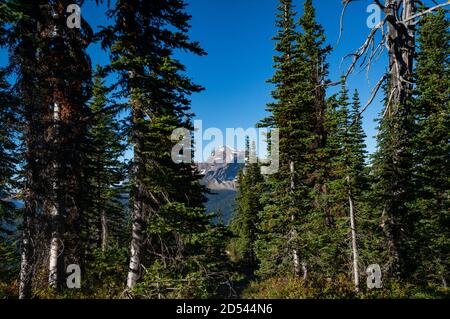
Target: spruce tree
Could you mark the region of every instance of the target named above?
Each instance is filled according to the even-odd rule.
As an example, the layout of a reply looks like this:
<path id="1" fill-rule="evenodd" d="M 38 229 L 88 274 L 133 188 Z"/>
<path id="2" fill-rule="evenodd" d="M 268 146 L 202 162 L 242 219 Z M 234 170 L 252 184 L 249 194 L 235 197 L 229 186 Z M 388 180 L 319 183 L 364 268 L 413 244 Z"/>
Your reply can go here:
<path id="1" fill-rule="evenodd" d="M 450 160 L 449 156 L 450 150 L 449 142 L 450 136 L 450 70 L 449 66 L 450 44 L 449 22 L 443 10 L 427 16 L 421 21 L 418 32 L 418 45 L 419 49 L 416 68 L 416 94 L 415 98 L 416 130 L 414 141 L 415 198 L 412 208 L 415 212 L 414 247 L 415 278 L 422 282 L 430 282 L 447 286 L 450 276 L 450 239 L 449 218 Z"/>
<path id="2" fill-rule="evenodd" d="M 26 1 L 8 1 L 1 7 L 4 20 L 2 20 L 2 46 L 7 47 L 10 53 L 9 60 L 9 69 L 17 75 L 14 94 L 18 97 L 17 102 L 17 108 L 24 121 L 19 128 L 22 133 L 21 138 L 24 149 L 21 156 L 24 162 L 23 168 L 20 173 L 24 180 L 22 187 L 25 191 L 23 198 L 25 206 L 22 213 L 21 237 L 21 261 L 19 298 L 30 298 L 32 291 L 32 281 L 35 276 L 37 260 L 42 250 L 46 250 L 41 243 L 46 241 L 43 228 L 37 227 L 37 218 L 43 215 L 44 200 L 47 196 L 47 189 L 51 188 L 45 169 L 50 161 L 44 139 L 47 126 L 45 118 L 48 112 L 41 96 L 38 84 L 39 82 L 38 55 L 40 44 L 37 36 L 38 18 L 42 2 L 27 3 Z"/>
<path id="3" fill-rule="evenodd" d="M 123 243 L 126 230 L 126 211 L 123 203 L 126 183 L 125 164 L 122 159 L 126 147 L 123 137 L 123 133 L 117 107 L 113 107 L 109 98 L 110 91 L 106 86 L 100 74 L 102 70 L 98 69 L 93 86 L 93 96 L 90 108 L 92 115 L 87 123 L 86 152 L 86 157 L 83 169 L 85 209 L 84 220 L 84 228 L 88 252 L 99 247 L 104 252 L 112 245 L 119 242 Z"/>
<path id="4" fill-rule="evenodd" d="M 323 127 L 326 134 L 324 146 L 320 148 L 323 191 L 319 192 L 314 188 L 316 206 L 313 210 L 311 216 L 311 236 L 316 236 L 317 241 L 311 243 L 318 252 L 315 257 L 316 263 L 315 268 L 319 270 L 325 278 L 334 278 L 340 274 L 345 274 L 348 267 L 348 242 L 347 238 L 348 230 L 348 204 L 346 170 L 346 154 L 345 145 L 346 141 L 349 99 L 347 87 L 343 83 L 339 97 L 332 96 L 328 99 L 327 106 L 325 110 Z"/>
<path id="5" fill-rule="evenodd" d="M 256 246 L 261 262 L 260 274 L 264 276 L 291 274 L 306 277 L 308 258 L 314 259 L 317 232 L 310 226 L 314 223 L 321 223 L 320 219 L 326 217 L 320 206 L 316 193 L 324 192 L 323 184 L 324 166 L 320 166 L 326 141 L 326 134 L 324 126 L 326 105 L 324 84 L 326 83 L 327 70 L 326 57 L 331 48 L 325 45 L 324 29 L 316 22 L 315 12 L 312 1 L 304 1 L 303 14 L 298 23 L 301 31 L 297 30 L 291 1 L 280 1 L 277 25 L 279 29 L 276 39 L 278 55 L 275 59 L 275 74 L 271 81 L 276 87 L 273 93 L 275 103 L 269 104 L 268 110 L 272 115 L 261 123 L 266 126 L 275 127 L 280 130 L 280 171 L 268 179 L 268 192 L 263 195 L 264 210 L 261 214 L 260 236 Z"/>
<path id="6" fill-rule="evenodd" d="M 368 186 L 366 164 L 366 149 L 365 140 L 366 136 L 362 126 L 362 118 L 360 101 L 358 91 L 355 90 L 352 100 L 351 109 L 348 109 L 345 125 L 344 150 L 344 154 L 346 189 L 346 193 L 348 201 L 348 215 L 349 219 L 346 225 L 350 227 L 351 239 L 351 253 L 353 281 L 357 292 L 359 291 L 360 287 L 361 245 L 363 234 L 367 236 L 374 236 L 363 227 L 364 221 L 367 214 L 364 196 L 367 194 Z"/>
<path id="7" fill-rule="evenodd" d="M 302 108 L 299 117 L 307 121 L 299 124 L 303 131 L 302 135 L 295 134 L 300 138 L 301 151 L 296 153 L 301 155 L 297 184 L 303 189 L 303 193 L 297 194 L 302 212 L 302 219 L 299 233 L 302 233 L 302 241 L 301 245 L 304 252 L 304 278 L 306 275 L 306 268 L 316 269 L 320 272 L 320 262 L 317 257 L 317 251 L 325 247 L 325 243 L 332 240 L 329 234 L 334 222 L 329 203 L 329 190 L 327 185 L 331 178 L 331 168 L 329 164 L 330 152 L 327 139 L 330 134 L 327 130 L 326 124 L 328 103 L 326 99 L 325 86 L 327 82 L 328 69 L 327 56 L 331 51 L 331 47 L 326 45 L 326 40 L 323 28 L 317 21 L 315 9 L 312 0 L 305 0 L 303 8 L 303 14 L 299 21 L 301 29 L 297 43 L 297 48 L 299 56 L 297 67 L 300 71 L 302 81 L 297 81 L 296 92 L 297 105 Z"/>
<path id="8" fill-rule="evenodd" d="M 98 66 L 93 85 L 93 96 L 90 102 L 90 114 L 87 124 L 87 134 L 84 149 L 85 156 L 83 164 L 83 185 L 84 213 L 81 221 L 81 238 L 84 250 L 83 259 L 83 293 L 93 296 L 99 295 L 105 297 L 113 298 L 119 295 L 123 290 L 122 282 L 127 270 L 128 240 L 129 235 L 127 201 L 127 164 L 123 158 L 126 146 L 121 118 L 120 106 L 111 100 L 111 89 L 106 86 L 101 69 Z"/>
<path id="9" fill-rule="evenodd" d="M 255 254 L 255 242 L 257 238 L 259 221 L 258 216 L 262 209 L 262 206 L 260 202 L 264 178 L 261 174 L 260 169 L 261 169 L 256 157 L 256 151 L 254 142 L 248 152 L 249 156 L 246 156 L 246 164 L 244 169 L 239 172 L 238 177 L 238 193 L 236 199 L 236 210 L 230 225 L 233 233 L 236 237 L 232 244 L 236 255 L 242 264 L 244 274 L 251 277 L 258 268 L 258 261 Z"/>
<path id="10" fill-rule="evenodd" d="M 299 78 L 297 70 L 293 67 L 298 56 L 295 45 L 297 33 L 292 1 L 288 0 L 280 0 L 276 24 L 278 31 L 275 38 L 277 54 L 274 58 L 275 75 L 268 81 L 276 86 L 272 94 L 275 102 L 268 105 L 268 110 L 272 115 L 268 118 L 263 120 L 261 125 L 279 129 L 280 171 L 267 179 L 268 192 L 262 198 L 264 209 L 260 214 L 259 236 L 256 245 L 256 254 L 261 263 L 258 274 L 263 277 L 288 274 L 300 275 L 295 222 L 297 208 L 293 203 L 295 190 L 291 188 L 294 175 L 290 168 L 294 166 L 293 149 L 299 143 L 291 143 L 297 136 L 294 128 L 301 129 L 301 125 L 295 125 L 298 119 L 307 122 L 307 118 L 302 119 L 299 112 L 294 112 L 294 84 Z"/>
<path id="11" fill-rule="evenodd" d="M 90 95 L 91 69 L 86 50 L 91 41 L 92 32 L 85 22 L 80 30 L 67 28 L 66 15 L 66 7 L 75 2 L 62 0 L 46 1 L 31 2 L 25 1 L 8 1 L 5 6 L 9 12 L 14 12 L 9 20 L 3 44 L 8 47 L 10 54 L 9 69 L 15 73 L 17 80 L 14 87 L 23 119 L 22 136 L 24 147 L 23 158 L 24 196 L 25 206 L 23 219 L 22 264 L 21 297 L 30 296 L 32 276 L 42 283 L 46 275 L 49 285 L 54 288 L 58 288 L 62 285 L 61 275 L 65 264 L 80 263 L 79 221 L 82 214 L 81 185 L 82 144 L 85 131 L 84 119 L 88 116 L 86 103 Z M 34 269 L 39 273 L 33 275 Z"/>
<path id="12" fill-rule="evenodd" d="M 409 258 L 413 258 L 411 254 L 408 254 L 410 241 L 412 234 L 413 215 L 409 207 L 413 196 L 412 171 L 412 149 L 411 140 L 413 132 L 413 118 L 411 110 L 411 97 L 407 103 L 395 106 L 396 111 L 391 114 L 384 114 L 379 121 L 378 147 L 373 159 L 372 173 L 374 181 L 373 185 L 374 209 L 377 211 L 384 234 L 386 242 L 387 259 L 384 266 L 386 277 L 399 279 L 407 277 L 410 272 L 409 266 L 414 264 Z M 390 81 L 385 88 L 386 94 L 385 101 L 389 101 Z"/>
<path id="13" fill-rule="evenodd" d="M 16 172 L 16 166 L 18 163 L 16 157 L 16 145 L 13 134 L 17 119 L 17 115 L 13 107 L 15 105 L 9 85 L 5 78 L 5 74 L 4 70 L 0 70 L 0 254 L 2 257 L 2 261 L 0 265 L 0 283 L 8 284 L 17 274 L 18 258 L 15 247 L 15 227 L 17 227 L 15 220 L 15 209 L 13 201 L 13 190 L 16 185 L 14 179 Z"/>
<path id="14" fill-rule="evenodd" d="M 171 141 L 171 133 L 178 128 L 192 129 L 189 95 L 203 90 L 183 74 L 185 67 L 173 57 L 174 51 L 180 49 L 198 55 L 205 55 L 198 43 L 190 41 L 188 34 L 190 16 L 184 12 L 186 4 L 182 0 L 152 2 L 139 0 L 127 1 L 119 0 L 108 14 L 114 21 L 114 25 L 102 31 L 103 45 L 111 49 L 111 61 L 110 70 L 117 72 L 122 96 L 128 99 L 127 108 L 130 114 L 128 121 L 128 138 L 134 149 L 130 214 L 132 222 L 131 251 L 127 288 L 134 288 L 135 293 L 151 297 L 181 296 L 203 294 L 219 281 L 213 279 L 207 280 L 211 270 L 220 264 L 217 259 L 222 253 L 217 255 L 212 241 L 217 239 L 217 229 L 211 229 L 210 218 L 203 210 L 204 190 L 198 181 L 200 177 L 193 165 L 189 163 L 173 163 L 170 153 L 175 142 Z"/>

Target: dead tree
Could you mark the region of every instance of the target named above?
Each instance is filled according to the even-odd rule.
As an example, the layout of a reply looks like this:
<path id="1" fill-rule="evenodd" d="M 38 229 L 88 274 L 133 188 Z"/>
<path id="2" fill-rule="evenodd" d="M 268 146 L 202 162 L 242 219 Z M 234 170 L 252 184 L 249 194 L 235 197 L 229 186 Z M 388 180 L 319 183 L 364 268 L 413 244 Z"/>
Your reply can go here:
<path id="1" fill-rule="evenodd" d="M 351 58 L 351 62 L 344 75 L 344 79 L 347 79 L 355 69 L 359 66 L 369 72 L 374 61 L 387 49 L 389 58 L 388 75 L 381 78 L 377 83 L 372 91 L 371 97 L 361 112 L 364 112 L 373 101 L 382 86 L 388 78 L 390 79 L 389 98 L 384 115 L 392 115 L 395 111 L 395 106 L 404 105 L 408 92 L 411 88 L 412 82 L 413 65 L 415 50 L 415 27 L 422 17 L 446 6 L 450 5 L 449 1 L 439 4 L 427 9 L 417 12 L 417 0 L 385 0 L 383 5 L 382 0 L 371 0 L 381 9 L 384 14 L 383 18 L 376 26 L 372 28 L 364 43 L 354 52 L 344 58 Z M 357 0 L 343 0 L 344 7 L 341 15 L 340 30 L 342 34 L 343 26 L 343 20 L 347 7 Z M 376 35 L 381 34 L 381 39 L 376 43 Z M 332 84 L 340 84 L 341 80 Z"/>
<path id="2" fill-rule="evenodd" d="M 363 113 L 374 99 L 382 86 L 388 79 L 387 101 L 384 113 L 384 118 L 391 119 L 395 116 L 396 120 L 392 129 L 394 135 L 401 139 L 408 139 L 408 118 L 411 111 L 407 102 L 412 93 L 413 85 L 413 67 L 415 52 L 415 43 L 416 25 L 423 16 L 450 4 L 449 2 L 438 4 L 434 1 L 436 6 L 417 12 L 418 0 L 385 0 L 383 4 L 381 0 L 372 0 L 382 10 L 384 17 L 370 32 L 362 46 L 353 53 L 347 56 L 353 58 L 344 76 L 345 80 L 358 66 L 369 71 L 374 59 L 376 59 L 387 49 L 389 64 L 387 70 L 387 74 L 380 79 L 373 90 L 370 99 L 362 111 Z M 389 268 L 391 275 L 399 278 L 404 274 L 402 249 L 402 241 L 404 229 L 403 210 L 398 211 L 398 200 L 402 200 L 407 192 L 408 176 L 401 181 L 397 181 L 392 190 L 393 196 L 397 201 L 386 200 L 384 204 L 382 226 L 388 242 L 389 252 L 391 258 Z M 392 164 L 401 167 L 405 164 L 407 141 L 400 141 L 390 156 Z M 341 34 L 343 27 L 343 19 L 347 6 L 357 0 L 343 0 L 344 7 L 341 17 Z M 376 37 L 379 33 L 382 39 L 376 42 Z M 403 203 L 399 207 L 404 207 Z"/>

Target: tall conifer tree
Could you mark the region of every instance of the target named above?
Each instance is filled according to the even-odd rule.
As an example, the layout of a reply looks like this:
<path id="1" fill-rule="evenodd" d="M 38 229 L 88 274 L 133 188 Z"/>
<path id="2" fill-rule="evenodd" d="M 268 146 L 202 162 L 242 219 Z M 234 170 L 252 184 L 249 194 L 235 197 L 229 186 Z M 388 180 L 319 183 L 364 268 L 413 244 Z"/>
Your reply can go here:
<path id="1" fill-rule="evenodd" d="M 419 49 L 416 68 L 416 98 L 415 102 L 417 130 L 414 141 L 415 155 L 414 159 L 416 176 L 414 206 L 416 225 L 413 238 L 414 255 L 417 268 L 414 276 L 421 281 L 430 281 L 447 286 L 450 279 L 450 222 L 450 203 L 449 199 L 450 181 L 450 99 L 450 68 L 449 64 L 450 48 L 450 41 L 449 22 L 443 10 L 427 16 L 421 21 L 418 33 L 418 43 Z"/>
<path id="2" fill-rule="evenodd" d="M 15 222 L 15 209 L 13 201 L 13 192 L 16 185 L 14 178 L 17 171 L 16 166 L 18 163 L 16 158 L 17 152 L 13 134 L 17 119 L 17 115 L 13 107 L 15 105 L 9 84 L 6 80 L 4 70 L 0 70 L 0 254 L 2 257 L 2 261 L 0 265 L 0 282 L 8 283 L 16 276 L 17 260 L 17 256 L 14 241 L 14 228 L 17 226 Z"/>
<path id="3" fill-rule="evenodd" d="M 260 202 L 264 178 L 261 174 L 260 169 L 261 169 L 256 156 L 256 147 L 253 142 L 252 147 L 248 146 L 245 168 L 238 174 L 238 193 L 236 199 L 236 208 L 234 216 L 231 222 L 230 226 L 236 238 L 233 246 L 243 265 L 245 274 L 252 276 L 257 269 L 259 264 L 255 253 L 255 242 L 257 238 L 259 221 L 258 217 L 263 207 Z"/>
<path id="4" fill-rule="evenodd" d="M 174 163 L 170 154 L 175 142 L 171 140 L 172 131 L 179 128 L 192 129 L 189 95 L 203 90 L 183 74 L 185 67 L 173 57 L 174 50 L 180 49 L 198 55 L 205 55 L 197 42 L 191 42 L 188 36 L 190 16 L 184 12 L 186 4 L 182 0 L 146 1 L 140 0 L 126 1 L 119 0 L 109 14 L 116 23 L 103 31 L 103 45 L 111 49 L 111 70 L 117 72 L 122 96 L 128 98 L 129 122 L 129 139 L 134 149 L 131 200 L 132 231 L 130 264 L 127 282 L 127 287 L 145 295 L 160 298 L 172 294 L 182 296 L 188 291 L 192 293 L 203 293 L 215 284 L 215 280 L 209 283 L 202 281 L 210 275 L 210 266 L 218 265 L 217 260 L 211 264 L 209 258 L 218 252 L 211 250 L 209 216 L 204 213 L 203 202 L 203 190 L 198 181 L 200 177 L 191 163 Z M 140 279 L 142 284 L 136 286 Z"/>
<path id="5" fill-rule="evenodd" d="M 67 27 L 66 7 L 75 2 L 62 0 L 46 1 L 41 0 L 32 3 L 24 1 L 7 1 L 6 9 L 15 13 L 9 21 L 5 44 L 10 50 L 10 70 L 16 72 L 17 78 L 15 88 L 24 121 L 23 134 L 24 148 L 25 209 L 24 214 L 22 256 L 23 262 L 22 277 L 29 279 L 22 280 L 21 297 L 30 295 L 30 279 L 33 269 L 39 270 L 40 274 L 48 273 L 48 284 L 54 288 L 60 288 L 63 264 L 80 263 L 80 250 L 78 238 L 82 209 L 80 194 L 82 151 L 81 147 L 85 131 L 84 119 L 87 115 L 86 103 L 89 98 L 91 77 L 90 62 L 85 50 L 91 41 L 92 32 L 85 22 L 80 29 Z M 36 256 L 36 260 L 32 261 L 30 256 Z M 42 266 L 47 262 L 47 267 Z M 35 247 L 31 247 L 33 241 Z"/>
<path id="6" fill-rule="evenodd" d="M 126 223 L 126 211 L 124 205 L 124 194 L 126 190 L 126 177 L 124 160 L 125 144 L 117 107 L 112 106 L 109 97 L 110 91 L 106 86 L 100 74 L 101 70 L 98 68 L 93 87 L 93 97 L 90 107 L 92 115 L 87 125 L 86 152 L 86 157 L 83 169 L 85 210 L 84 219 L 84 234 L 88 251 L 92 251 L 92 248 L 100 248 L 104 252 L 114 243 L 123 242 L 127 230 Z"/>

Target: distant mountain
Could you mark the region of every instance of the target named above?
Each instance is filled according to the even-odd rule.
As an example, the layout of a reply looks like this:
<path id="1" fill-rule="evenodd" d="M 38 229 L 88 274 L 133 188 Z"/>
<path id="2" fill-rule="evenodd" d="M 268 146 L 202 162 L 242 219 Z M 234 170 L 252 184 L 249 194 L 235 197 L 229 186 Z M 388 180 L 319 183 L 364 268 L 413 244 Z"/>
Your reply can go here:
<path id="1" fill-rule="evenodd" d="M 232 216 L 235 204 L 235 200 L 237 191 L 237 176 L 240 170 L 244 167 L 245 159 L 245 152 L 241 151 L 235 150 L 228 146 L 224 146 L 214 151 L 205 163 L 198 164 L 198 169 L 203 176 L 201 183 L 210 189 L 212 194 L 207 195 L 208 201 L 205 206 L 208 212 L 216 212 L 220 211 L 224 222 L 228 224 Z"/>
<path id="2" fill-rule="evenodd" d="M 237 176 L 240 170 L 244 167 L 245 157 L 245 152 L 235 150 L 228 146 L 224 146 L 213 152 L 206 162 L 198 164 L 198 170 L 203 176 L 201 180 L 202 185 L 205 185 L 212 193 L 206 195 L 208 200 L 205 206 L 208 212 L 212 212 L 216 213 L 220 211 L 224 222 L 228 224 L 232 216 L 234 209 L 237 190 Z M 120 200 L 127 208 L 128 198 L 128 194 L 123 194 Z M 19 208 L 23 208 L 23 201 L 14 201 L 14 205 Z"/>
<path id="3" fill-rule="evenodd" d="M 237 151 L 227 146 L 224 146 L 214 151 L 208 159 L 206 163 L 200 163 L 198 166 L 199 172 L 203 175 L 202 184 L 213 190 L 236 190 L 236 179 L 239 172 L 244 166 L 245 160 L 245 152 L 241 151 Z"/>

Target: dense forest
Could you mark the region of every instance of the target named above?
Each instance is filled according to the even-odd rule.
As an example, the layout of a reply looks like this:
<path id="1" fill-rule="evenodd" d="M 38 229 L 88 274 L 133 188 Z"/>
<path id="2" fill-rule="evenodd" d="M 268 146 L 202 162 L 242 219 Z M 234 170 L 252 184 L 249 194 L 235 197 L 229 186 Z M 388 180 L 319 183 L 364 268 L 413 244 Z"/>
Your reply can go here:
<path id="1" fill-rule="evenodd" d="M 349 56 L 350 64 L 339 79 L 330 79 L 328 59 L 333 49 L 318 21 L 314 0 L 302 0 L 300 9 L 290 0 L 279 0 L 276 24 L 272 90 L 273 103 L 266 105 L 268 115 L 256 125 L 279 132 L 279 172 L 269 175 L 262 174 L 265 162 L 258 160 L 254 141 L 247 139 L 245 153 L 246 162 L 237 179 L 238 190 L 234 213 L 229 225 L 221 221 L 220 212 L 208 213 L 204 206 L 210 191 L 200 183 L 201 175 L 196 164 L 172 160 L 173 132 L 178 129 L 194 130 L 190 96 L 205 89 L 190 78 L 184 64 L 175 57 L 178 51 L 197 56 L 207 55 L 199 43 L 190 38 L 190 17 L 183 0 L 141 0 L 91 1 L 109 8 L 104 14 L 113 22 L 96 31 L 76 12 L 83 0 L 0 0 L 0 47 L 8 51 L 8 59 L 0 70 L 0 299 L 97 298 L 149 298 L 450 298 L 450 261 L 450 39 L 447 3 L 432 2 L 429 6 L 414 0 L 372 0 L 384 15 L 358 50 Z M 362 101 L 358 91 L 349 90 L 347 81 L 360 65 L 367 69 L 382 52 L 388 56 L 384 75 L 373 90 L 371 101 Z M 376 153 L 368 155 L 363 127 L 364 113 L 374 99 L 383 95 L 384 107 L 379 116 Z M 87 47 L 96 42 L 109 54 L 109 65 L 101 67 L 92 64 Z M 347 10 L 354 0 L 342 0 L 342 30 Z M 340 87 L 338 94 L 330 94 L 330 87 Z"/>

